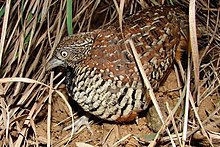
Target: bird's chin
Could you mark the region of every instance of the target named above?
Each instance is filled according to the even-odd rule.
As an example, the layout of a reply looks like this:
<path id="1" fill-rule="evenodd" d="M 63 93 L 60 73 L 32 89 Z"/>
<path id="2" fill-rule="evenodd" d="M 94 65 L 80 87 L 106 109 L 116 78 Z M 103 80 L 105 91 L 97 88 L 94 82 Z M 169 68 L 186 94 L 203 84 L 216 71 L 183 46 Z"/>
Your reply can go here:
<path id="1" fill-rule="evenodd" d="M 46 65 L 46 71 L 50 71 L 54 68 L 58 67 L 62 67 L 66 68 L 67 66 L 67 64 L 65 62 L 54 57 L 54 58 L 51 59 Z"/>

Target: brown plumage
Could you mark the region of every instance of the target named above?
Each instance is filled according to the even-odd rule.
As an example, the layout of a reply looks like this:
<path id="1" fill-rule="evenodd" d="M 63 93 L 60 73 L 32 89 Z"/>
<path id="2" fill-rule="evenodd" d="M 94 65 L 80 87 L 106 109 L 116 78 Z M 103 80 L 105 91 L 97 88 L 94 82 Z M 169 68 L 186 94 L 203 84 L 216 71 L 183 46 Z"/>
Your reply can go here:
<path id="1" fill-rule="evenodd" d="M 117 22 L 102 29 L 98 29 L 91 32 L 81 33 L 64 38 L 55 51 L 53 57 L 47 65 L 47 71 L 58 66 L 62 66 L 69 70 L 66 73 L 68 93 L 84 110 L 102 119 L 119 122 L 134 120 L 139 112 L 146 109 L 150 100 L 148 93 L 143 83 L 127 40 L 131 39 L 133 40 L 146 74 L 154 89 L 158 89 L 161 81 L 168 72 L 168 70 L 172 64 L 180 41 L 180 28 L 181 16 L 178 9 L 170 7 L 164 8 L 154 7 L 146 11 L 143 11 L 123 19 L 123 35 Z"/>

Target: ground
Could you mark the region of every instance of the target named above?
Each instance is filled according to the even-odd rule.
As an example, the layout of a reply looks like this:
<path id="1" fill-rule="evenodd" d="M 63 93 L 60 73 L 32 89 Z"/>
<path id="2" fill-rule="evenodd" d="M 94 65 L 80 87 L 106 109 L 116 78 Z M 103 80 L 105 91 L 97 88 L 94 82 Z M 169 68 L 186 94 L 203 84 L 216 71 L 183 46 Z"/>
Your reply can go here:
<path id="1" fill-rule="evenodd" d="M 87 145 L 102 146 L 124 146 L 128 147 L 139 146 L 143 146 L 148 145 L 148 143 L 155 135 L 155 131 L 159 131 L 161 124 L 159 118 L 153 106 L 138 119 L 138 123 L 134 122 L 127 124 L 120 124 L 108 123 L 96 122 L 91 125 L 91 127 L 93 134 L 84 127 L 79 132 L 74 135 L 72 139 L 67 146 L 83 146 Z M 69 111 L 66 105 L 62 99 L 54 94 L 52 105 L 52 126 L 51 130 L 52 138 L 52 142 L 53 146 L 63 146 L 63 141 L 68 138 L 71 132 L 70 130 L 64 130 L 64 128 L 70 124 Z M 179 98 L 179 90 L 174 70 L 168 77 L 164 84 L 155 93 L 161 109 L 165 118 L 167 114 L 167 104 L 172 110 Z M 47 126 L 47 109 L 45 106 L 45 112 L 41 112 L 36 123 L 36 130 L 39 142 L 42 144 L 46 144 L 46 138 L 47 134 L 46 130 Z M 205 99 L 202 102 L 199 109 L 199 114 L 202 121 L 215 109 L 216 102 L 219 101 L 216 96 L 210 96 Z M 207 126 L 209 130 L 220 132 L 219 126 L 220 122 L 219 120 L 218 123 L 214 125 L 209 124 Z M 176 120 L 178 120 L 178 115 L 182 113 L 183 108 L 179 108 L 176 113 Z M 65 89 L 62 84 L 61 92 L 64 93 Z M 200 139 L 201 135 L 195 136 Z M 180 130 L 183 126 L 178 126 Z M 180 119 L 178 124 L 181 123 Z M 194 113 L 189 113 L 192 115 Z"/>

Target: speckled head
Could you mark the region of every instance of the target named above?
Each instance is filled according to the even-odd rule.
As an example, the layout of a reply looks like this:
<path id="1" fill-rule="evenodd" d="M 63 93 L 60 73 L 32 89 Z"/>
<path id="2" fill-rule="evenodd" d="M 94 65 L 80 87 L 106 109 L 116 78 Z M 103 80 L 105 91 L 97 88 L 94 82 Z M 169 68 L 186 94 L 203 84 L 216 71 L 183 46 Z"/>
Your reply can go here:
<path id="1" fill-rule="evenodd" d="M 53 55 L 53 58 L 48 62 L 46 66 L 46 70 L 48 71 L 54 68 L 59 66 L 66 67 L 68 66 L 73 67 L 78 63 L 88 56 L 89 56 L 89 51 L 91 50 L 94 40 L 94 33 L 90 32 L 86 32 L 88 33 L 83 33 L 77 34 L 67 37 L 64 38 L 55 51 Z"/>

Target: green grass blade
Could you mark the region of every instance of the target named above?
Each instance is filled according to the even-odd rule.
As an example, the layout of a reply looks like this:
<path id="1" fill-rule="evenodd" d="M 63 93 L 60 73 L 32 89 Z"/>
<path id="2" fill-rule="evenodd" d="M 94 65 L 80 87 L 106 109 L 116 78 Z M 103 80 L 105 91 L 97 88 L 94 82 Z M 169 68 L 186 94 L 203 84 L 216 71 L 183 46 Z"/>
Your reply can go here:
<path id="1" fill-rule="evenodd" d="M 68 35 L 72 35 L 73 34 L 72 19 L 72 11 L 73 13 L 72 8 L 72 0 L 67 0 L 67 27 Z"/>
<path id="2" fill-rule="evenodd" d="M 0 19 L 1 19 L 5 12 L 5 7 L 1 7 L 0 10 Z"/>

